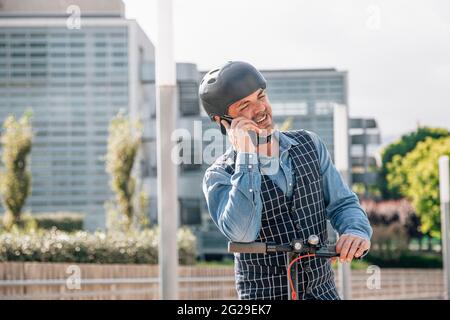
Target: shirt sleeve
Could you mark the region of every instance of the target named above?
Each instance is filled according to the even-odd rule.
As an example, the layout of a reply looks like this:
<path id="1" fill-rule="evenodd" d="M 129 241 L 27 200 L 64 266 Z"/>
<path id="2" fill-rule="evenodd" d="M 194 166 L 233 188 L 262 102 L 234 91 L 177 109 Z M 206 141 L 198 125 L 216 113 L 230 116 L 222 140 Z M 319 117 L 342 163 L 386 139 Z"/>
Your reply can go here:
<path id="1" fill-rule="evenodd" d="M 219 166 L 209 168 L 206 172 L 203 181 L 203 190 L 209 212 L 214 222 L 225 236 L 232 241 L 239 242 L 253 242 L 257 237 L 261 227 L 262 202 L 261 197 L 261 176 L 258 163 L 258 157 L 256 153 L 237 153 L 235 171 L 232 175 Z"/>
<path id="2" fill-rule="evenodd" d="M 351 191 L 347 184 L 343 181 L 342 177 L 332 162 L 330 155 L 323 141 L 314 133 L 308 131 L 315 144 L 319 157 L 320 167 L 320 171 L 322 178 L 322 183 L 327 217 L 333 227 L 340 235 L 345 234 L 352 234 L 370 240 L 372 234 L 372 230 L 367 215 L 360 205 L 359 200 L 355 193 Z"/>

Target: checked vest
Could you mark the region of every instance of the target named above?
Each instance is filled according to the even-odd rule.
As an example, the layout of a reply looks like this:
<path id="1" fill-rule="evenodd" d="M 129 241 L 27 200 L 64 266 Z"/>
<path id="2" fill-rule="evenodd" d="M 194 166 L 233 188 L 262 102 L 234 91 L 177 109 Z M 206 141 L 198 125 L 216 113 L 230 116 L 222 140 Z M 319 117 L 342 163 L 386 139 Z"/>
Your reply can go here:
<path id="1" fill-rule="evenodd" d="M 292 161 L 292 170 L 295 176 L 292 199 L 288 199 L 283 192 L 268 176 L 262 174 L 261 181 L 261 194 L 263 203 L 260 233 L 255 242 L 274 242 L 278 244 L 289 244 L 292 239 L 306 239 L 313 234 L 318 235 L 321 244 L 327 242 L 327 227 L 319 160 L 315 145 L 310 136 L 304 130 L 285 132 L 283 133 L 299 142 L 288 150 Z M 236 288 L 240 299 L 288 299 L 287 258 L 285 253 L 253 254 L 243 254 L 235 253 L 235 272 Z M 334 280 L 334 275 L 329 259 L 311 257 L 300 260 L 298 267 L 298 299 L 315 299 L 326 300 L 339 299 Z M 234 174 L 234 162 L 224 161 L 227 172 Z M 235 151 L 228 156 L 235 155 Z"/>

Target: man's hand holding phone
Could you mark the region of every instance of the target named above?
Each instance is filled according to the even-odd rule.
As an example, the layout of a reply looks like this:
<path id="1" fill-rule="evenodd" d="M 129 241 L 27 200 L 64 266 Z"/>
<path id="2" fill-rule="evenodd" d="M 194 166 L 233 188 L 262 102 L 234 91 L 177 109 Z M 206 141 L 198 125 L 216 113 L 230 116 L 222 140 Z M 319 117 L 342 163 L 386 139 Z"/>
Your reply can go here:
<path id="1" fill-rule="evenodd" d="M 253 131 L 257 134 L 259 134 L 261 130 L 258 127 L 255 122 L 244 117 L 238 117 L 234 118 L 230 125 L 226 120 L 221 120 L 221 124 L 224 126 L 227 131 L 228 136 L 232 145 L 237 152 L 250 153 L 257 153 L 257 147 L 253 143 L 249 131 Z"/>

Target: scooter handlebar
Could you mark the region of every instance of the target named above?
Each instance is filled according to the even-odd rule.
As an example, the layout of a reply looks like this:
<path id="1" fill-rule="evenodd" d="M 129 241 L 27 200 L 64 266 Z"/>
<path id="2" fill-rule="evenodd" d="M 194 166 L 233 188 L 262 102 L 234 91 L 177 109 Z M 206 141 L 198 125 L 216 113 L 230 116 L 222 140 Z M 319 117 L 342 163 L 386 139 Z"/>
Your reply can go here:
<path id="1" fill-rule="evenodd" d="M 228 252 L 239 253 L 267 253 L 267 245 L 266 243 L 258 242 L 244 243 L 232 242 L 228 242 Z"/>
<path id="2" fill-rule="evenodd" d="M 228 252 L 235 253 L 251 253 L 264 254 L 272 252 L 293 252 L 289 245 L 275 245 L 271 243 L 255 242 L 246 243 L 232 242 L 228 242 Z M 340 254 L 336 252 L 336 248 L 335 245 L 330 245 L 328 246 L 324 246 L 314 251 L 314 253 L 317 257 L 326 258 L 338 257 Z M 367 252 L 366 250 L 362 256 L 354 259 L 360 259 L 366 256 Z"/>

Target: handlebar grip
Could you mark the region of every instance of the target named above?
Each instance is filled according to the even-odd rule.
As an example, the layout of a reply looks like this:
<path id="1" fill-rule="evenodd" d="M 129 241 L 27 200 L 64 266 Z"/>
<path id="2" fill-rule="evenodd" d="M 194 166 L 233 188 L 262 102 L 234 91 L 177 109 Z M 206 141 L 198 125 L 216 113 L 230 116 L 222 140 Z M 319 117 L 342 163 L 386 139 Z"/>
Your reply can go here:
<path id="1" fill-rule="evenodd" d="M 327 258 L 338 257 L 340 256 L 340 254 L 336 252 L 336 246 L 334 245 L 330 245 L 332 246 L 327 246 L 320 249 L 316 251 L 316 256 L 319 257 Z M 354 257 L 354 259 L 358 260 L 363 258 L 367 255 L 368 251 L 367 249 L 360 257 Z"/>
<path id="2" fill-rule="evenodd" d="M 228 242 L 228 252 L 237 253 L 266 253 L 267 251 L 267 245 L 266 243 L 258 242 L 244 243 L 232 242 Z"/>
<path id="3" fill-rule="evenodd" d="M 315 252 L 316 257 L 329 258 L 340 256 L 339 255 L 336 251 L 335 246 L 327 246 L 321 248 Z"/>

